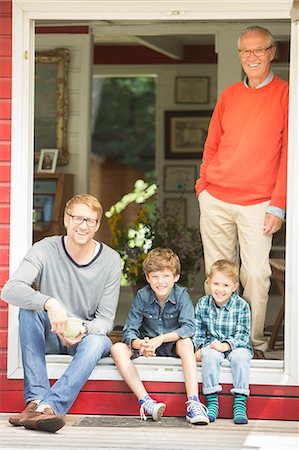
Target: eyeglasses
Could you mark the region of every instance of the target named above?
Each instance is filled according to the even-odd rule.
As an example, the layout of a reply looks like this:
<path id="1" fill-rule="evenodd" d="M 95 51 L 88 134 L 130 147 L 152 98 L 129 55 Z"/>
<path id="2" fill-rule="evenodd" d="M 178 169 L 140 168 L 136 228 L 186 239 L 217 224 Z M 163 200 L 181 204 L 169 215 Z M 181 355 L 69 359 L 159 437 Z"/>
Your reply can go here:
<path id="1" fill-rule="evenodd" d="M 257 57 L 261 57 L 265 55 L 266 51 L 267 51 L 273 47 L 272 45 L 266 48 L 261 48 L 250 50 L 249 49 L 239 50 L 239 54 L 241 58 L 248 58 L 251 54 L 252 53 Z"/>
<path id="2" fill-rule="evenodd" d="M 99 221 L 96 219 L 86 218 L 79 216 L 72 215 L 68 213 L 67 213 L 72 219 L 74 224 L 79 225 L 80 225 L 85 221 L 87 226 L 90 227 L 95 227 Z"/>

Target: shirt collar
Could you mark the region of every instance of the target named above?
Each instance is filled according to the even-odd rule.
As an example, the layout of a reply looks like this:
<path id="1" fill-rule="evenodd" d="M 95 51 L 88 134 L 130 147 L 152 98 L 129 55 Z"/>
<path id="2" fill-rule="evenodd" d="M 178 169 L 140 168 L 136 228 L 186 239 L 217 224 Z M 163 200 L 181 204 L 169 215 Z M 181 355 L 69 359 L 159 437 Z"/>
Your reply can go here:
<path id="1" fill-rule="evenodd" d="M 211 294 L 209 294 L 210 300 L 214 307 L 219 309 L 221 308 L 225 308 L 229 311 L 233 306 L 233 304 L 237 296 L 237 294 L 233 292 L 229 299 L 226 303 L 226 304 L 220 307 L 217 306 Z"/>
<path id="2" fill-rule="evenodd" d="M 168 301 L 174 304 L 176 304 L 176 300 L 175 291 L 176 286 L 175 284 L 169 295 L 165 303 L 169 302 Z M 151 292 L 150 299 L 150 303 L 156 302 L 160 304 L 159 300 L 157 299 L 155 294 L 153 290 L 150 287 Z"/>
<path id="3" fill-rule="evenodd" d="M 271 70 L 269 74 L 266 78 L 266 79 L 261 82 L 255 89 L 258 89 L 263 87 L 267 85 L 272 81 L 274 77 L 274 74 Z M 248 80 L 248 76 L 246 74 L 243 81 L 246 88 L 249 88 Z"/>

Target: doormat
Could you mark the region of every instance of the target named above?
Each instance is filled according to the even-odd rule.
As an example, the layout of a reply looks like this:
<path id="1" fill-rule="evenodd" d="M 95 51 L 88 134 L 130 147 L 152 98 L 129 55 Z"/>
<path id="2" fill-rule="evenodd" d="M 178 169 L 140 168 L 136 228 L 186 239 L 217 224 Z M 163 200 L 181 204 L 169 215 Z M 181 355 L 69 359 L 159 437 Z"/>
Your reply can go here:
<path id="1" fill-rule="evenodd" d="M 156 422 L 150 419 L 145 421 L 140 419 L 140 417 L 132 416 L 91 416 L 87 416 L 89 417 L 84 417 L 71 426 L 78 427 L 109 427 L 132 428 L 144 427 L 157 428 L 192 427 L 192 425 L 186 421 L 185 417 L 163 417 L 161 421 Z"/>

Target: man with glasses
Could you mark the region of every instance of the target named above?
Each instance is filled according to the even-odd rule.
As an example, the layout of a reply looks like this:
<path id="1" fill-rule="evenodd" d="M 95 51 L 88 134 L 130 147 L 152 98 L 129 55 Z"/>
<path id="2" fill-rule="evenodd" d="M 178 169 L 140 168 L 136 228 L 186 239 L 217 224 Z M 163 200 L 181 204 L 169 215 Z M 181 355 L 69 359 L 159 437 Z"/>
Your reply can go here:
<path id="1" fill-rule="evenodd" d="M 196 192 L 200 207 L 200 227 L 203 244 L 206 272 L 217 259 L 226 259 L 238 262 L 238 248 L 240 259 L 240 280 L 244 289 L 243 296 L 251 305 L 252 325 L 251 331 L 256 357 L 264 357 L 263 352 L 267 350 L 268 344 L 264 334 L 264 328 L 271 272 L 269 260 L 273 234 L 281 228 L 285 214 L 286 200 L 288 111 L 288 83 L 278 78 L 271 70 L 271 61 L 275 58 L 276 46 L 274 38 L 267 29 L 257 26 L 251 26 L 241 32 L 238 42 L 238 52 L 241 65 L 246 75 L 243 81 L 231 85 L 222 92 L 213 113 L 204 150 L 199 179 L 196 184 Z"/>
<path id="2" fill-rule="evenodd" d="M 119 254 L 103 243 L 93 239 L 99 227 L 102 215 L 102 207 L 96 198 L 85 193 L 74 197 L 65 205 L 64 222 L 67 236 L 52 236 L 35 243 L 25 256 L 19 267 L 2 289 L 2 300 L 19 307 L 19 324 L 24 374 L 24 397 L 27 407 L 22 413 L 10 417 L 9 422 L 15 426 L 23 426 L 28 429 L 52 432 L 59 430 L 65 423 L 64 417 L 100 359 L 109 355 L 112 343 L 107 336 L 112 330 L 119 296 L 121 266 Z M 45 354 L 68 354 L 74 357 L 63 374 L 51 388 L 48 378 L 45 358 Z M 68 317 L 75 317 L 82 320 L 82 326 L 76 337 L 70 338 L 65 335 Z"/>

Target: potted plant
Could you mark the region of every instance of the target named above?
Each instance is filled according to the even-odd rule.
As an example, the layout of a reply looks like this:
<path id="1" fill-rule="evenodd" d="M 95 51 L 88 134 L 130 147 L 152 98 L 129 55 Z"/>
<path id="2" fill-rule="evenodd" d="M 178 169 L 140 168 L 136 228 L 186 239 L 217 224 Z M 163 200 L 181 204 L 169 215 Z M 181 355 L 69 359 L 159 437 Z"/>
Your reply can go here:
<path id="1" fill-rule="evenodd" d="M 154 183 L 150 185 L 143 180 L 138 179 L 135 183 L 133 192 L 124 195 L 121 200 L 114 204 L 105 214 L 108 219 L 112 237 L 112 245 L 119 253 L 122 259 L 123 268 L 122 277 L 122 286 L 131 285 L 135 291 L 146 284 L 142 269 L 142 263 L 150 249 L 158 247 L 171 248 L 180 258 L 182 269 L 179 283 L 185 286 L 192 286 L 194 278 L 200 267 L 200 258 L 202 254 L 202 247 L 198 229 L 193 227 L 186 227 L 180 224 L 176 217 L 169 215 L 164 215 L 162 211 L 157 207 L 156 196 L 158 186 Z M 132 203 L 138 206 L 136 217 L 131 223 L 126 224 L 123 219 L 122 212 Z"/>

